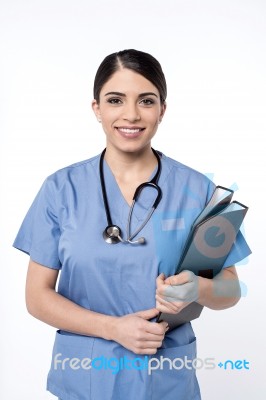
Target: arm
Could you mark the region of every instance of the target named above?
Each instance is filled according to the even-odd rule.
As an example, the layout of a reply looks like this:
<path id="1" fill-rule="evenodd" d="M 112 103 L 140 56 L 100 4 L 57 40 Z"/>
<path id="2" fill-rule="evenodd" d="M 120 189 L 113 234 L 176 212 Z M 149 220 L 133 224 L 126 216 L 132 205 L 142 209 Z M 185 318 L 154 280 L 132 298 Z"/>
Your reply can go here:
<path id="1" fill-rule="evenodd" d="M 147 310 L 132 314 L 120 317 L 109 316 L 88 310 L 78 305 L 56 292 L 55 288 L 58 275 L 58 271 L 53 269 L 48 268 L 31 260 L 29 264 L 26 286 L 26 303 L 29 313 L 38 319 L 50 325 L 63 330 L 83 335 L 99 337 L 109 340 L 113 340 L 137 354 L 155 354 L 157 350 L 161 345 L 167 326 L 166 322 L 158 324 L 147 321 L 156 316 L 159 312 L 155 309 Z"/>
<path id="2" fill-rule="evenodd" d="M 229 308 L 237 304 L 241 297 L 241 291 L 236 269 L 234 266 L 231 266 L 222 270 L 214 279 L 199 278 L 199 294 L 198 303 L 209 308 L 216 310 L 220 310 L 224 309 Z"/>
<path id="3" fill-rule="evenodd" d="M 233 306 L 239 301 L 241 294 L 240 287 L 236 270 L 234 266 L 232 266 L 222 270 L 215 278 L 211 279 L 196 276 L 190 271 L 184 271 L 177 275 L 172 276 L 165 279 L 162 273 L 157 279 L 157 285 L 156 298 L 157 304 L 156 306 L 159 311 L 170 313 L 177 313 L 180 311 L 190 303 L 196 301 L 200 304 L 209 308 L 217 310 L 225 309 Z"/>

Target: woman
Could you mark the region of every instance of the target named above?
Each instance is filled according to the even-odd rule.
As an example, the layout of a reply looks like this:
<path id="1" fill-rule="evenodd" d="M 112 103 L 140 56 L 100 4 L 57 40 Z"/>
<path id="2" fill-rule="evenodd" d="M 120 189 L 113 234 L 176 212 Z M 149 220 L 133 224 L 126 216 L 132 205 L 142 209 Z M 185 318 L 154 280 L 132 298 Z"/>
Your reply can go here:
<path id="1" fill-rule="evenodd" d="M 164 116 L 166 108 L 166 82 L 160 64 L 149 54 L 134 50 L 126 50 L 107 56 L 101 64 L 95 78 L 92 108 L 106 135 L 106 151 L 95 157 L 60 170 L 47 178 L 32 205 L 15 240 L 14 246 L 30 255 L 26 289 L 27 310 L 35 317 L 59 329 L 56 336 L 47 387 L 50 392 L 64 400 L 115 399 L 165 399 L 192 400 L 201 399 L 194 368 L 171 368 L 169 362 L 159 366 L 159 361 L 183 359 L 193 360 L 196 356 L 195 336 L 189 322 L 169 332 L 167 322 L 155 323 L 159 311 L 176 313 L 193 300 L 213 309 L 223 309 L 234 305 L 239 300 L 239 287 L 236 271 L 232 264 L 247 256 L 248 250 L 244 240 L 233 249 L 222 273 L 217 279 L 211 280 L 196 277 L 186 272 L 173 276 L 192 223 L 206 204 L 214 189 L 214 184 L 201 174 L 151 149 L 151 140 Z M 136 187 L 154 178 L 152 184 L 142 190 L 135 202 L 133 212 L 130 208 Z M 171 284 L 175 291 L 169 302 L 163 293 Z M 213 294 L 214 280 L 219 287 L 219 298 Z M 171 227 L 166 224 L 169 220 L 177 222 Z M 61 270 L 57 292 L 55 286 Z M 230 298 L 226 293 L 230 281 Z M 156 209 L 151 208 L 157 200 L 158 205 Z"/>

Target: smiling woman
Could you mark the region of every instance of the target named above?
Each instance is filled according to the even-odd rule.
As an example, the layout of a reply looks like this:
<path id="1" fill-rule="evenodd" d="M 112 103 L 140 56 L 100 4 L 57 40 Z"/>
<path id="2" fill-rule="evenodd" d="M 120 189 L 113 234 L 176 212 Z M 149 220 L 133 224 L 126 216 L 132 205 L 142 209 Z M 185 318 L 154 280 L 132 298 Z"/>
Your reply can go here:
<path id="1" fill-rule="evenodd" d="M 157 130 L 159 122 L 162 120 L 166 107 L 165 102 L 161 103 L 159 91 L 156 86 L 143 76 L 127 68 L 121 67 L 104 83 L 100 92 L 98 101 L 95 99 L 92 104 L 93 109 L 98 120 L 102 122 L 103 128 L 106 134 L 107 144 L 106 161 L 112 157 L 112 153 L 120 150 L 133 152 L 135 154 L 143 154 L 153 156 L 150 152 L 150 142 Z"/>
<path id="2" fill-rule="evenodd" d="M 106 148 L 102 154 L 59 170 L 47 178 L 27 214 L 15 240 L 14 246 L 30 255 L 26 291 L 27 308 L 33 316 L 57 328 L 47 389 L 62 400 L 136 400 L 188 400 L 200 400 L 200 392 L 195 372 L 193 368 L 172 369 L 168 363 L 159 364 L 163 358 L 173 364 L 175 360 L 194 360 L 196 356 L 196 340 L 190 323 L 186 323 L 169 332 L 167 322 L 156 323 L 155 318 L 160 311 L 174 313 L 190 304 L 188 298 L 193 291 L 193 300 L 212 309 L 228 308 L 239 300 L 239 287 L 235 267 L 225 264 L 222 274 L 211 280 L 183 272 L 174 276 L 187 237 L 194 221 L 203 209 L 213 193 L 215 186 L 207 177 L 153 149 L 151 142 L 166 111 L 166 81 L 159 62 L 149 54 L 135 50 L 125 50 L 107 56 L 100 65 L 95 78 L 92 108 L 106 135 Z M 229 253 L 232 264 L 239 261 L 250 253 L 246 243 L 242 241 Z M 122 367 L 116 375 L 109 368 L 90 368 L 89 359 L 94 366 L 94 360 L 116 360 Z M 107 221 L 119 240 L 104 240 L 103 233 Z M 148 359 L 159 366 L 150 373 L 146 367 Z M 183 221 L 165 230 L 165 221 Z M 219 281 L 219 297 L 215 297 L 214 283 Z M 173 297 L 168 301 L 167 293 L 173 285 Z M 139 232 L 146 240 L 132 240 Z M 232 288 L 229 299 L 226 295 L 228 285 Z M 121 229 L 110 223 L 112 216 Z M 128 368 L 131 362 L 138 368 Z M 60 269 L 58 292 L 56 288 Z"/>

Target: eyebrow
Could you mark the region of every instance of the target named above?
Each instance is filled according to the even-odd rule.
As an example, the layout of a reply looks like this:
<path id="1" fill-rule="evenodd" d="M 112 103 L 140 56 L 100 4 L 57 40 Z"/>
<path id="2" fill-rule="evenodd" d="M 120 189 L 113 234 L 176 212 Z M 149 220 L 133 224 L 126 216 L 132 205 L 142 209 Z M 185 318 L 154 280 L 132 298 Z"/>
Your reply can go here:
<path id="1" fill-rule="evenodd" d="M 154 96 L 158 98 L 158 95 L 153 92 L 145 92 L 138 95 L 139 99 L 141 97 L 150 96 Z M 126 94 L 119 92 L 113 91 L 115 92 L 109 92 L 105 94 L 105 96 L 112 95 L 120 96 L 122 97 L 126 97 Z"/>

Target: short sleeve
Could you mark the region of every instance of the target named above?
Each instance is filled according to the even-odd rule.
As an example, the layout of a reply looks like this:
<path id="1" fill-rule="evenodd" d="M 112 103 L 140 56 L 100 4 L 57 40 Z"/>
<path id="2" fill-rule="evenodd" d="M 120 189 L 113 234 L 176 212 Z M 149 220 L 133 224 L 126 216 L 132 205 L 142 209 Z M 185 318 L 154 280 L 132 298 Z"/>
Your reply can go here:
<path id="1" fill-rule="evenodd" d="M 234 243 L 230 252 L 227 257 L 223 267 L 224 268 L 234 265 L 239 262 L 243 260 L 247 257 L 252 253 L 241 231 L 239 231 L 236 237 L 235 243 Z"/>
<path id="2" fill-rule="evenodd" d="M 237 263 L 243 260 L 247 257 L 252 253 L 244 237 L 244 236 L 240 230 L 237 235 L 234 243 L 224 263 L 223 268 L 226 268 L 236 264 Z M 208 201 L 209 201 L 211 197 L 216 186 L 214 184 L 209 186 L 208 197 Z"/>
<path id="3" fill-rule="evenodd" d="M 54 183 L 51 179 L 47 178 L 38 193 L 25 217 L 14 242 L 13 246 L 29 255 L 32 260 L 45 266 L 55 269 L 61 269 L 61 264 L 58 255 L 58 246 L 60 235 L 60 229 L 57 216 L 55 202 L 55 196 Z"/>

